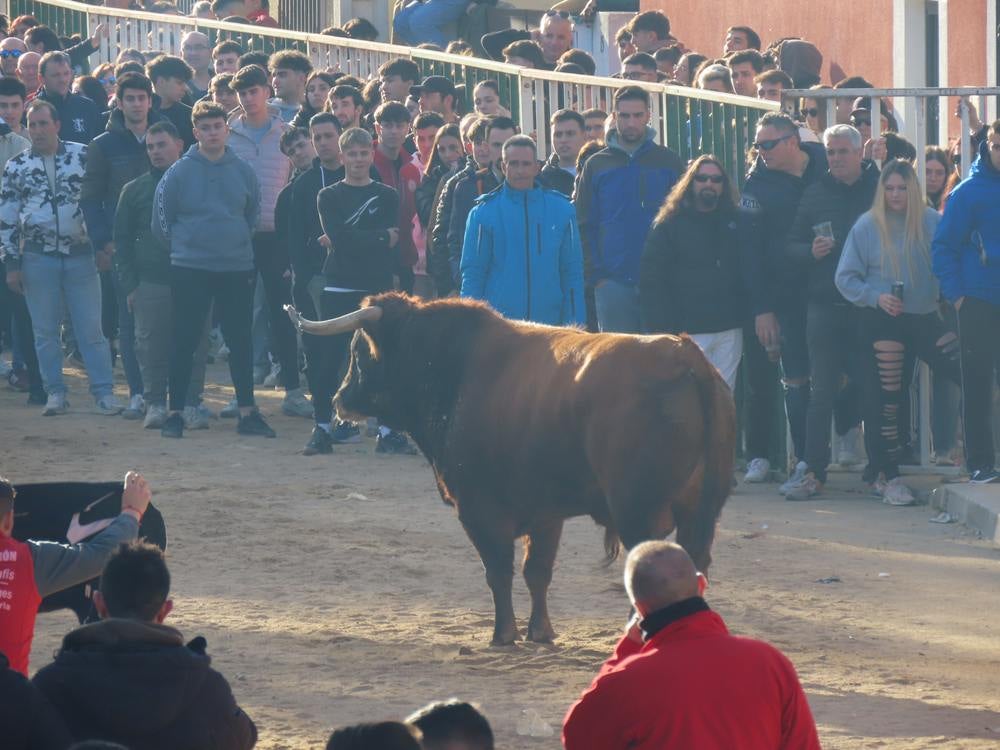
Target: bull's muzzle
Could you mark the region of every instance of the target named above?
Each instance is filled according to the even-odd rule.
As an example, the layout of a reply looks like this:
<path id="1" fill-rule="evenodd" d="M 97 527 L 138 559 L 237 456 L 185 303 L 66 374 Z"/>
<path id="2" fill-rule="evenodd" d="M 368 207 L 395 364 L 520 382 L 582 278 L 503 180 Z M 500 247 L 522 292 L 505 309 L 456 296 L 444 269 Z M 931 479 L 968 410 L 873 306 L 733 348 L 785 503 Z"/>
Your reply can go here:
<path id="1" fill-rule="evenodd" d="M 327 336 L 352 332 L 364 326 L 365 323 L 378 321 L 383 313 L 382 308 L 377 306 L 366 307 L 336 318 L 322 321 L 310 321 L 306 319 L 291 305 L 285 305 L 284 309 L 289 315 L 293 323 L 300 332 L 322 336 Z"/>

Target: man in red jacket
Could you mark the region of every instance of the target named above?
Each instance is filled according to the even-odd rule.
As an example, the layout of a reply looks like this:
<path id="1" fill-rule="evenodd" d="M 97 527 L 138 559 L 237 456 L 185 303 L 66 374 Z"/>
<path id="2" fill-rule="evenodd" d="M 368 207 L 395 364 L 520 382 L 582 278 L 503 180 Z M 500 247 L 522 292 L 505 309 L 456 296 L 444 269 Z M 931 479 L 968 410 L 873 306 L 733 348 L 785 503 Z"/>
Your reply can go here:
<path id="1" fill-rule="evenodd" d="M 791 662 L 775 648 L 763 642 L 730 635 L 721 617 L 712 611 L 701 596 L 707 583 L 683 548 L 670 542 L 657 541 L 640 544 L 629 553 L 625 570 L 625 585 L 637 614 L 613 654 L 580 699 L 570 709 L 563 723 L 563 743 L 567 750 L 589 749 L 694 748 L 701 750 L 793 750 L 819 750 L 820 746 L 811 712 Z"/>

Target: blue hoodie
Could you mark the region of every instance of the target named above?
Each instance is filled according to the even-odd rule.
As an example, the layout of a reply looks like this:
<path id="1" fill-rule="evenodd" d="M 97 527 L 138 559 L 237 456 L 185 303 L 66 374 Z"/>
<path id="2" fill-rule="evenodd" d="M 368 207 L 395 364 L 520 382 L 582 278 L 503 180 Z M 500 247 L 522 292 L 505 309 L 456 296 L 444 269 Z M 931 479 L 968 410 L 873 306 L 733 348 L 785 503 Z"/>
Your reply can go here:
<path id="1" fill-rule="evenodd" d="M 932 244 L 932 257 L 933 271 L 940 281 L 941 294 L 952 303 L 964 296 L 974 297 L 1000 306 L 1000 172 L 992 165 L 988 150 L 989 142 L 980 144 L 979 156 L 971 167 L 969 176 L 958 185 L 948 198 L 945 210 Z"/>
<path id="2" fill-rule="evenodd" d="M 583 299 L 583 261 L 575 211 L 568 199 L 556 191 L 537 186 L 529 190 L 514 190 L 505 182 L 501 187 L 478 198 L 469 216 L 461 257 L 461 296 L 485 300 L 505 317 L 553 325 L 584 325 L 585 307 Z"/>
<path id="3" fill-rule="evenodd" d="M 151 224 L 153 234 L 169 245 L 171 265 L 175 266 L 216 272 L 253 270 L 254 266 L 251 238 L 260 212 L 260 186 L 254 169 L 227 147 L 221 159 L 213 162 L 201 154 L 197 143 L 178 161 L 167 170 L 157 187 Z"/>

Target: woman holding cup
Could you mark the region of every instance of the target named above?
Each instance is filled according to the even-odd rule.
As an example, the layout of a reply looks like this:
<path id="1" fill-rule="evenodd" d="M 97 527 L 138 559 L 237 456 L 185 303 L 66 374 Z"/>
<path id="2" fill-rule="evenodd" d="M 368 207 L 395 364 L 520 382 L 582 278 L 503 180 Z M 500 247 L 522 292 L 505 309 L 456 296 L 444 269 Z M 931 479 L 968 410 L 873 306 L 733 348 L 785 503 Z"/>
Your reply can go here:
<path id="1" fill-rule="evenodd" d="M 903 366 L 908 355 L 918 357 L 932 367 L 936 374 L 959 382 L 958 345 L 956 334 L 947 330 L 938 313 L 938 283 L 931 270 L 930 243 L 941 216 L 927 205 L 913 166 L 905 160 L 895 160 L 884 165 L 872 209 L 861 216 L 849 232 L 835 277 L 836 286 L 845 299 L 862 308 L 860 330 L 870 358 L 870 376 L 867 390 L 866 427 L 872 449 L 871 468 L 878 477 L 872 487 L 891 505 L 909 505 L 915 502 L 911 491 L 902 481 L 898 467 L 901 427 L 898 420 L 903 399 L 908 397 L 910 372 Z"/>

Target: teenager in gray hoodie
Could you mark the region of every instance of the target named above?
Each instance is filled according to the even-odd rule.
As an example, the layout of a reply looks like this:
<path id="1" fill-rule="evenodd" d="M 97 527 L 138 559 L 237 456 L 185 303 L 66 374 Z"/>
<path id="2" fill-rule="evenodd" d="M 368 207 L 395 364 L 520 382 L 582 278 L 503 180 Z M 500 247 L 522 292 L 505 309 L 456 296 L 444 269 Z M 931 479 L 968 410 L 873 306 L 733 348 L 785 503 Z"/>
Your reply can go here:
<path id="1" fill-rule="evenodd" d="M 170 248 L 172 303 L 175 311 L 169 380 L 169 414 L 160 431 L 164 437 L 182 437 L 184 424 L 181 414 L 185 406 L 195 350 L 213 301 L 230 354 L 229 366 L 240 411 L 238 433 L 275 437 L 254 404 L 251 344 L 251 313 L 254 276 L 254 265 L 251 238 L 260 210 L 260 187 L 254 170 L 227 147 L 228 128 L 224 109 L 213 102 L 199 101 L 192 114 L 196 144 L 164 174 L 156 190 L 152 229 Z"/>

